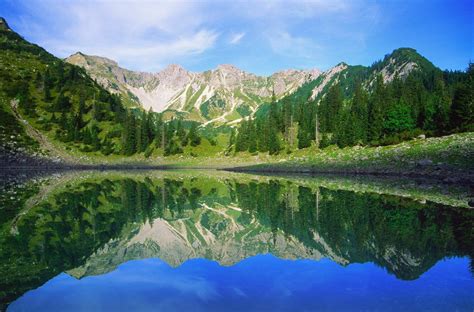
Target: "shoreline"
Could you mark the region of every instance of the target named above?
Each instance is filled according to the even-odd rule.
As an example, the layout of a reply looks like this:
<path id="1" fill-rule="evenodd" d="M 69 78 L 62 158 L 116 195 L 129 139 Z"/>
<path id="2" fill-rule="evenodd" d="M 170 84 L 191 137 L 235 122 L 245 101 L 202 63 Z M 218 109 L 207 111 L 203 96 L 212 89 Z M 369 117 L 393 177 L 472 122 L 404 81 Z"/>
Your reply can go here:
<path id="1" fill-rule="evenodd" d="M 287 154 L 271 155 L 263 153 L 252 154 L 244 153 L 227 156 L 223 155 L 205 156 L 192 156 L 182 155 L 170 157 L 154 157 L 148 158 L 117 156 L 112 158 L 88 156 L 77 157 L 72 160 L 55 155 L 46 156 L 34 155 L 23 152 L 0 150 L 0 171 L 27 171 L 106 170 L 220 170 L 246 173 L 309 174 L 313 175 L 324 174 L 329 174 L 359 176 L 384 176 L 414 178 L 425 178 L 437 180 L 446 183 L 458 183 L 474 185 L 474 164 L 470 161 L 474 156 L 474 132 L 406 141 L 396 145 L 371 147 L 364 147 L 358 146 L 342 149 L 332 146 L 322 150 L 311 148 L 297 150 Z"/>
<path id="2" fill-rule="evenodd" d="M 353 170 L 329 169 L 320 169 L 309 166 L 302 166 L 297 168 L 293 167 L 282 167 L 271 165 L 255 165 L 257 166 L 242 167 L 226 168 L 221 170 L 243 173 L 279 174 L 312 175 L 328 174 L 342 176 L 369 176 L 401 178 L 418 178 L 436 180 L 446 183 L 465 184 L 474 184 L 474 174 L 470 172 L 464 172 L 456 170 L 452 170 L 439 172 L 431 172 L 427 170 L 421 170 L 410 168 L 399 171 L 400 170 L 395 171 L 390 168 L 381 168 L 377 170 L 363 170 L 359 169 Z"/>
<path id="3" fill-rule="evenodd" d="M 167 164 L 160 165 L 150 164 L 104 164 L 100 165 L 94 164 L 89 165 L 81 164 L 47 164 L 38 165 L 10 164 L 6 166 L 0 165 L 0 173 L 7 173 L 14 174 L 14 171 L 23 172 L 32 172 L 36 171 L 40 172 L 85 171 L 98 171 L 159 170 L 214 170 L 241 173 L 248 173 L 268 175 L 285 175 L 308 176 L 326 175 L 345 176 L 378 177 L 424 179 L 436 181 L 447 184 L 451 184 L 474 185 L 474 173 L 460 169 L 448 170 L 437 170 L 418 168 L 409 168 L 402 170 L 394 170 L 390 167 L 366 170 L 360 168 L 349 170 L 323 168 L 316 168 L 310 165 L 305 165 L 290 167 L 284 167 L 274 163 L 231 167 L 215 165 L 199 165 Z"/>

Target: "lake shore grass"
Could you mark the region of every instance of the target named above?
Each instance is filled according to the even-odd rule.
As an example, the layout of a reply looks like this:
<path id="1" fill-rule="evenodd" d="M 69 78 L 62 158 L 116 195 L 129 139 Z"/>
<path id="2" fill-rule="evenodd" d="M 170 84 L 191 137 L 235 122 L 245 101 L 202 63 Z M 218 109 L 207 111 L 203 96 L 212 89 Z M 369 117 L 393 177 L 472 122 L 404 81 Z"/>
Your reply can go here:
<path id="1" fill-rule="evenodd" d="M 245 172 L 278 173 L 309 173 L 316 174 L 326 173 L 358 175 L 380 175 L 414 177 L 426 177 L 439 179 L 455 183 L 474 183 L 474 177 L 474 143 L 474 132 L 469 132 L 441 137 L 422 139 L 415 139 L 395 145 L 374 147 L 355 146 L 341 149 L 335 146 L 331 146 L 324 149 L 317 149 L 313 147 L 297 150 L 290 153 L 282 152 L 278 155 L 240 153 L 233 155 L 226 156 L 222 153 L 203 156 L 175 155 L 167 157 L 155 156 L 147 158 L 142 155 L 136 155 L 129 157 L 125 157 L 118 155 L 97 155 L 77 154 L 71 155 L 75 162 L 67 161 L 43 163 L 44 168 L 117 170 L 126 169 L 218 169 Z M 8 168 L 28 168 L 28 163 L 8 164 Z M 31 170 L 39 166 L 32 164 Z"/>
<path id="2" fill-rule="evenodd" d="M 289 158 L 267 163 L 262 163 L 246 166 L 240 166 L 230 169 L 235 171 L 250 172 L 275 172 L 298 173 L 326 173 L 383 175 L 402 176 L 423 176 L 442 179 L 448 182 L 462 182 L 469 183 L 474 181 L 474 133 L 470 132 L 441 137 L 424 139 L 416 139 L 395 145 L 374 147 L 355 147 L 340 149 L 336 147 L 331 147 L 310 153 L 301 150 L 293 154 Z"/>

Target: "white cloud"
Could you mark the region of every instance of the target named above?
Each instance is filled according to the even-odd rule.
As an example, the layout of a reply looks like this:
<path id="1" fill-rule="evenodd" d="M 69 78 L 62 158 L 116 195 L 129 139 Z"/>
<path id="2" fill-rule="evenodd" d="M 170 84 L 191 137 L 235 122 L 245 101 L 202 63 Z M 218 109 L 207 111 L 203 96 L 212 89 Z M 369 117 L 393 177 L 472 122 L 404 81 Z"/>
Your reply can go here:
<path id="1" fill-rule="evenodd" d="M 234 45 L 239 43 L 245 35 L 246 34 L 245 32 L 241 32 L 239 33 L 233 34 L 230 39 L 229 42 L 230 44 Z"/>
<path id="2" fill-rule="evenodd" d="M 147 42 L 146 39 L 133 42 L 129 41 L 128 42 L 119 41 L 115 43 L 111 42 L 104 44 L 93 42 L 86 44 L 79 42 L 70 44 L 60 40 L 53 40 L 47 41 L 46 45 L 52 48 L 60 55 L 65 56 L 72 54 L 73 52 L 80 51 L 87 54 L 103 56 L 118 61 L 122 66 L 147 71 L 160 69 L 169 63 L 174 62 L 182 57 L 189 57 L 194 55 L 203 53 L 207 50 L 213 47 L 219 34 L 213 31 L 205 30 L 200 30 L 195 33 L 189 35 L 185 35 L 169 40 L 161 42 L 157 41 Z"/>
<path id="3" fill-rule="evenodd" d="M 273 51 L 278 54 L 290 57 L 308 58 L 312 58 L 320 49 L 320 47 L 310 39 L 302 37 L 294 36 L 289 33 L 285 31 L 278 31 L 276 32 L 267 32 L 265 35 Z"/>
<path id="4" fill-rule="evenodd" d="M 258 11 L 253 3 L 247 3 L 243 11 L 247 19 L 255 24 L 253 28 L 262 29 L 262 34 L 274 54 L 294 59 L 300 58 L 302 64 L 317 64 L 321 66 L 335 65 L 328 61 L 335 55 L 341 53 L 346 56 L 353 51 L 366 48 L 366 42 L 370 35 L 377 31 L 382 19 L 380 6 L 375 2 L 360 0 L 335 0 L 331 1 L 319 0 L 276 0 L 265 2 L 259 2 Z"/>
<path id="5" fill-rule="evenodd" d="M 105 56 L 116 60 L 121 64 L 137 69 L 146 70 L 155 69 L 169 62 L 176 62 L 184 57 L 200 54 L 213 47 L 219 35 L 217 31 L 205 25 L 206 16 L 202 6 L 198 2 L 182 1 L 145 1 L 139 2 L 123 0 L 119 1 L 58 1 L 50 0 L 25 2 L 24 5 L 28 10 L 41 18 L 39 22 L 43 28 L 39 39 L 40 43 L 59 56 L 64 57 L 77 51 L 92 54 Z"/>
<path id="6" fill-rule="evenodd" d="M 285 58 L 293 65 L 300 57 L 305 64 L 319 66 L 323 59 L 330 60 L 338 53 L 349 53 L 348 49 L 364 48 L 368 37 L 377 30 L 382 16 L 377 3 L 370 0 L 283 0 L 259 1 L 237 0 L 233 2 L 204 0 L 200 1 L 184 0 L 95 0 L 60 1 L 56 0 L 15 0 L 21 8 L 21 14 L 15 17 L 19 32 L 58 56 L 65 57 L 77 51 L 108 57 L 117 61 L 121 66 L 135 70 L 156 71 L 172 62 L 187 65 L 205 62 L 204 66 L 211 67 L 221 63 L 234 62 L 237 58 L 247 63 L 262 64 L 254 59 L 265 54 L 264 62 L 275 62 L 274 57 L 278 57 L 278 67 Z M 243 39 L 261 52 L 257 55 L 240 44 Z M 219 49 L 219 45 L 228 45 L 232 53 L 227 49 Z M 228 34 L 221 40 L 221 34 Z"/>

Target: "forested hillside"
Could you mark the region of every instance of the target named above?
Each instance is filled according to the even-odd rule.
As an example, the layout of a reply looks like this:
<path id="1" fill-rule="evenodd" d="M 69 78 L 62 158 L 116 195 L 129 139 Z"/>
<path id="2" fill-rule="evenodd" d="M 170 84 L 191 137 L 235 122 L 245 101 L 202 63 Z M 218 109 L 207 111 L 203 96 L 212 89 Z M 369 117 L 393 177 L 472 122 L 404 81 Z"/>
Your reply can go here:
<path id="1" fill-rule="evenodd" d="M 311 146 L 315 144 L 322 148 L 335 143 L 340 147 L 359 145 L 384 145 L 393 144 L 423 134 L 429 136 L 438 136 L 454 133 L 474 130 L 474 67 L 471 63 L 465 72 L 441 71 L 412 49 L 398 49 L 370 67 L 355 66 L 347 66 L 328 80 L 315 96 L 315 88 L 326 78 L 323 76 L 303 86 L 296 92 L 282 99 L 262 106 L 253 117 L 243 121 L 235 138 L 235 151 L 264 152 L 277 153 Z M 409 65 L 411 70 L 406 70 Z"/>
<path id="2" fill-rule="evenodd" d="M 1 129 L 2 146 L 8 151 L 8 147 L 16 148 L 20 147 L 31 151 L 32 139 L 28 137 L 19 119 L 44 133 L 46 137 L 62 146 L 71 153 L 115 154 L 130 155 L 139 152 L 145 152 L 149 155 L 156 148 L 166 155 L 180 152 L 188 143 L 193 146 L 199 145 L 201 140 L 197 135 L 197 124 L 187 123 L 185 128 L 180 121 L 163 122 L 161 114 L 148 113 L 140 109 L 127 110 L 119 97 L 110 93 L 98 84 L 81 68 L 65 62 L 50 54 L 42 48 L 28 42 L 9 28 L 3 18 L 0 24 L 0 103 L 2 112 Z"/>

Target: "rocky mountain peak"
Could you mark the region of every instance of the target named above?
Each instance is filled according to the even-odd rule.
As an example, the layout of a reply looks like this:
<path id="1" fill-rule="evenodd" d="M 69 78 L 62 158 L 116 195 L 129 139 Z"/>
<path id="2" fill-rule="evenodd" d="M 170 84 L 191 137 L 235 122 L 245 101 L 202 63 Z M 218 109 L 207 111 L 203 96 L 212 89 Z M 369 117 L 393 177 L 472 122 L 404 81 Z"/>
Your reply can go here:
<path id="1" fill-rule="evenodd" d="M 310 98 L 312 100 L 316 99 L 322 93 L 326 86 L 332 82 L 333 81 L 337 82 L 337 79 L 335 79 L 339 73 L 347 69 L 348 67 L 347 63 L 342 62 L 337 65 L 329 69 L 320 75 L 324 76 L 320 84 L 316 85 L 312 91 L 312 94 Z"/>
<path id="2" fill-rule="evenodd" d="M 297 78 L 305 79 L 309 77 L 313 79 L 317 78 L 321 73 L 321 71 L 317 69 L 302 70 L 300 69 L 288 69 L 276 72 L 270 76 L 271 78 L 278 79 L 280 78 L 285 79 L 290 79 Z"/>
<path id="3" fill-rule="evenodd" d="M 0 30 L 4 30 L 11 31 L 11 29 L 6 21 L 3 17 L 0 17 Z"/>
<path id="4" fill-rule="evenodd" d="M 161 71 L 156 74 L 156 76 L 160 81 L 160 83 L 170 86 L 178 88 L 182 87 L 188 83 L 192 78 L 192 74 L 180 65 L 176 64 L 170 64 Z"/>
<path id="5" fill-rule="evenodd" d="M 231 64 L 221 64 L 217 66 L 216 71 L 219 71 L 225 73 L 242 73 L 243 71 L 235 66 Z"/>
<path id="6" fill-rule="evenodd" d="M 178 73 L 187 72 L 187 70 L 180 65 L 178 64 L 170 64 L 164 68 L 161 72 L 172 73 Z"/>
<path id="7" fill-rule="evenodd" d="M 79 51 L 64 59 L 68 62 L 83 67 L 89 66 L 94 64 L 111 66 L 116 67 L 118 67 L 118 63 L 116 61 L 103 57 L 99 56 L 87 55 Z"/>
<path id="8" fill-rule="evenodd" d="M 184 69 L 184 67 L 178 64 L 170 64 L 164 68 L 163 71 L 184 71 L 182 70 L 186 71 L 186 69 Z"/>
<path id="9" fill-rule="evenodd" d="M 396 77 L 403 79 L 414 70 L 431 70 L 435 68 L 433 64 L 421 55 L 413 48 L 400 48 L 393 51 L 392 53 L 385 55 L 384 59 L 371 65 L 371 69 L 378 74 L 381 74 L 385 83 L 392 81 Z M 370 84 L 372 84 L 374 79 L 371 80 Z"/>
<path id="10" fill-rule="evenodd" d="M 76 52 L 65 59 L 65 61 L 75 65 L 83 67 L 87 69 L 88 66 L 89 68 L 89 63 L 86 57 L 83 53 L 79 52 Z"/>

